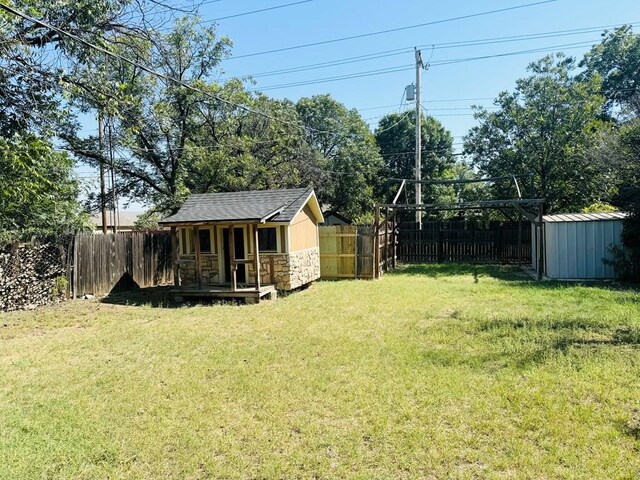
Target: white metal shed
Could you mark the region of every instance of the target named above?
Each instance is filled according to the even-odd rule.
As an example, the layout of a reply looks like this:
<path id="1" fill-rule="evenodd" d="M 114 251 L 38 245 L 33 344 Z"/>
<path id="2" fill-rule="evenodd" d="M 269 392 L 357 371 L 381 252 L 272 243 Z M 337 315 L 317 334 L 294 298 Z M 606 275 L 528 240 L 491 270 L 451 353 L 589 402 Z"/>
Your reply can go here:
<path id="1" fill-rule="evenodd" d="M 612 244 L 621 247 L 622 220 L 626 217 L 624 213 L 617 212 L 608 213 L 570 214 L 549 215 L 543 217 L 545 243 L 544 248 L 545 277 L 550 279 L 567 280 L 602 280 L 615 278 L 613 267 L 602 262 L 604 258 L 612 258 L 609 249 Z M 532 238 L 533 253 L 532 258 L 537 258 L 536 238 Z"/>

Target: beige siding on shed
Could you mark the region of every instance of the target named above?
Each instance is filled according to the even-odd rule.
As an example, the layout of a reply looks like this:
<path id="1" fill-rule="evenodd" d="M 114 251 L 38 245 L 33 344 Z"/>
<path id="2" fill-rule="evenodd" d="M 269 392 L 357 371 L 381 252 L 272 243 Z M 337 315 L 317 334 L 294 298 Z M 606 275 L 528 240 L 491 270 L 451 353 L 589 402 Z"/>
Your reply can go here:
<path id="1" fill-rule="evenodd" d="M 294 219 L 290 227 L 290 237 L 291 241 L 290 250 L 292 252 L 304 250 L 318 247 L 318 225 L 313 214 L 308 206 L 305 206 Z"/>

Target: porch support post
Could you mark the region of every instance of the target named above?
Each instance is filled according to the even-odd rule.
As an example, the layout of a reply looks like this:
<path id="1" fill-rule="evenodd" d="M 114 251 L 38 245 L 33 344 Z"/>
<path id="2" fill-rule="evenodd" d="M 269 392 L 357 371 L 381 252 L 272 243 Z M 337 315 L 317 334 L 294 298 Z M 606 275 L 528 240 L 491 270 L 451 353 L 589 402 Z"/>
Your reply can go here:
<path id="1" fill-rule="evenodd" d="M 201 263 L 200 245 L 199 238 L 199 227 L 194 225 L 193 232 L 193 238 L 195 253 L 195 267 L 196 279 L 199 290 L 202 288 Z"/>
<path id="2" fill-rule="evenodd" d="M 234 293 L 237 289 L 237 280 L 236 273 L 237 267 L 235 255 L 235 228 L 233 224 L 229 228 L 229 257 L 231 277 L 231 289 Z"/>
<path id="3" fill-rule="evenodd" d="M 254 263 L 255 283 L 256 291 L 259 292 L 260 290 L 260 280 L 261 276 L 260 269 L 259 248 L 259 244 L 258 225 L 254 223 L 253 227 L 254 239 Z"/>
<path id="4" fill-rule="evenodd" d="M 171 256 L 173 275 L 173 283 L 176 287 L 180 286 L 179 272 L 178 265 L 178 246 L 177 229 L 174 225 L 170 230 L 171 246 Z M 75 296 L 75 290 L 74 293 Z"/>

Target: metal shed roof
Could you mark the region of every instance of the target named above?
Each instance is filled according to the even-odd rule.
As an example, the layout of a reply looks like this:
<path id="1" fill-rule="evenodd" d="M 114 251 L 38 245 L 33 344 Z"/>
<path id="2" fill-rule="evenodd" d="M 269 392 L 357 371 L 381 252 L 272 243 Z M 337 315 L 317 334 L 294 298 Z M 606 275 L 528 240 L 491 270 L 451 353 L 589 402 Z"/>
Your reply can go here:
<path id="1" fill-rule="evenodd" d="M 566 214 L 548 215 L 543 217 L 544 222 L 587 222 L 594 221 L 617 220 L 626 218 L 626 214 L 622 212 L 609 212 L 605 213 L 576 213 Z"/>
<path id="2" fill-rule="evenodd" d="M 290 222 L 312 196 L 317 205 L 313 189 L 309 188 L 292 189 L 196 194 L 191 195 L 177 213 L 160 221 L 159 224 L 172 224 L 206 222 L 245 221 L 274 222 Z M 322 216 L 320 212 L 318 221 L 322 222 Z"/>

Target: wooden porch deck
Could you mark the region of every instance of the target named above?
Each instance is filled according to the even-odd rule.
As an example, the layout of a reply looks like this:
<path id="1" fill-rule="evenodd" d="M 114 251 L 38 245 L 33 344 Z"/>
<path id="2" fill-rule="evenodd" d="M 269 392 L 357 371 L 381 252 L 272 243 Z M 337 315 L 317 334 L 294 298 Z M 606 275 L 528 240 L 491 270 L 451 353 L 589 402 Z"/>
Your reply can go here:
<path id="1" fill-rule="evenodd" d="M 176 301 L 181 301 L 185 298 L 235 298 L 244 299 L 247 304 L 257 303 L 261 300 L 266 299 L 273 300 L 277 298 L 277 291 L 275 285 L 261 285 L 258 291 L 255 286 L 238 285 L 235 290 L 228 284 L 219 284 L 215 285 L 205 285 L 199 288 L 197 285 L 188 285 L 174 288 L 170 291 Z"/>

